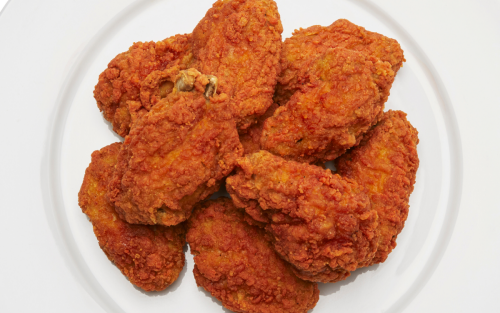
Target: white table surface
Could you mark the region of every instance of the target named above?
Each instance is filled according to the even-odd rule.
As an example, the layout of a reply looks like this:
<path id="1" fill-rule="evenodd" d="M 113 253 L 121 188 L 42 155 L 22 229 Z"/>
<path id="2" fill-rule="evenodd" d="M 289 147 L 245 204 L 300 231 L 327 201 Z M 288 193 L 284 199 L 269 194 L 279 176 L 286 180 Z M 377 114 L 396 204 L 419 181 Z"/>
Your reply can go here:
<path id="1" fill-rule="evenodd" d="M 43 182 L 41 177 L 48 129 L 58 92 L 73 62 L 90 38 L 117 12 L 132 2 L 131 0 L 42 1 L 26 0 L 10 0 L 0 15 L 0 101 L 2 110 L 0 168 L 0 196 L 1 202 L 0 307 L 0 312 L 104 312 L 75 280 L 62 256 L 43 205 Z M 443 258 L 431 278 L 404 312 L 500 312 L 500 226 L 500 183 L 496 180 L 500 173 L 500 126 L 498 122 L 500 114 L 500 1 L 486 0 L 377 0 L 373 1 L 399 22 L 423 48 L 441 76 L 452 101 L 461 132 L 464 167 L 463 191 L 460 208 L 454 231 Z M 0 0 L 0 8 L 8 1 Z M 52 20 L 48 23 L 45 18 L 50 15 Z"/>

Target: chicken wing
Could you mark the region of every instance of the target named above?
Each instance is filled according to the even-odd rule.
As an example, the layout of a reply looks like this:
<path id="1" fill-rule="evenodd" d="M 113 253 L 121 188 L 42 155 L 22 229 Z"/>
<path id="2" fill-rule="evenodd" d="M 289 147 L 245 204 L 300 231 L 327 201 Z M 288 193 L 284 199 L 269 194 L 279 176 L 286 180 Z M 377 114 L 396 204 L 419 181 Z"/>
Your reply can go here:
<path id="1" fill-rule="evenodd" d="M 297 276 L 306 280 L 324 282 L 334 282 L 345 279 L 356 268 L 369 264 L 376 251 L 378 242 L 377 223 L 377 212 L 371 208 L 370 201 L 358 184 L 352 180 L 343 178 L 317 166 L 285 160 L 264 150 L 238 159 L 237 174 L 226 179 L 226 187 L 237 207 L 242 208 L 257 221 L 265 224 L 265 229 L 271 236 L 274 247 L 280 256 L 293 265 L 293 269 Z"/>
<path id="2" fill-rule="evenodd" d="M 361 186 L 365 187 L 372 203 L 372 208 L 378 212 L 380 234 L 377 252 L 371 264 L 384 262 L 391 251 L 395 248 L 397 236 L 403 228 L 409 212 L 409 197 L 413 190 L 419 162 L 416 148 L 418 143 L 418 131 L 406 120 L 406 114 L 400 111 L 387 111 L 381 121 L 371 130 L 365 136 L 360 145 L 342 156 L 335 161 L 337 170 L 340 175 L 357 181 Z"/>
<path id="3" fill-rule="evenodd" d="M 92 160 L 85 173 L 84 179 L 79 194 L 79 204 L 85 214 L 89 217 L 100 246 L 107 256 L 133 284 L 147 291 L 159 291 L 164 289 L 176 280 L 185 263 L 183 248 L 185 241 L 185 229 L 183 224 L 171 227 L 139 225 L 131 225 L 119 218 L 114 208 L 107 200 L 105 195 L 108 183 L 114 171 L 121 143 L 115 143 L 92 153 Z"/>
<path id="4" fill-rule="evenodd" d="M 377 33 L 368 31 L 361 27 L 356 25 L 345 19 L 339 19 L 329 26 L 325 27 L 316 25 L 305 29 L 295 30 L 292 37 L 286 39 L 283 45 L 280 61 L 283 70 L 279 76 L 276 91 L 276 100 L 280 105 L 284 105 L 296 91 L 309 82 L 309 76 L 307 72 L 316 58 L 324 53 L 330 48 L 340 47 L 360 52 L 368 56 L 374 57 L 384 62 L 389 62 L 395 75 L 405 61 L 402 49 L 397 41 Z"/>
<path id="5" fill-rule="evenodd" d="M 233 170 L 236 160 L 243 152 L 226 94 L 215 95 L 217 85 L 215 77 L 204 75 L 193 69 L 180 72 L 173 91 L 167 97 L 162 99 L 137 121 L 125 141 L 118 157 L 118 163 L 109 187 L 108 194 L 110 201 L 114 204 L 119 215 L 130 223 L 137 224 L 146 224 L 175 225 L 189 218 L 194 205 L 218 190 L 221 180 Z"/>
<path id="6" fill-rule="evenodd" d="M 248 224 L 244 221 L 244 211 L 236 208 L 230 199 L 224 198 L 219 199 L 199 204 L 188 222 L 188 231 L 187 238 L 195 262 L 194 273 L 197 284 L 204 288 L 220 301 L 227 308 L 236 312 L 269 313 L 293 313 L 306 312 L 315 306 L 319 298 L 319 291 L 316 283 L 307 282 L 295 277 L 289 265 L 276 254 L 262 229 Z"/>
<path id="7" fill-rule="evenodd" d="M 356 51 L 343 48 L 334 48 L 327 51 L 310 64 L 309 75 L 310 81 L 292 96 L 286 104 L 275 111 L 274 115 L 266 120 L 261 137 L 261 147 L 266 150 L 290 160 L 312 163 L 332 160 L 359 143 L 364 133 L 379 120 L 383 113 L 384 105 L 394 78 L 394 73 L 390 64 Z"/>
<path id="8" fill-rule="evenodd" d="M 279 60 L 282 44 L 281 39 L 282 27 L 276 3 L 271 0 L 218 0 L 206 14 L 193 31 L 193 67 L 197 69 L 204 74 L 209 74 L 218 77 L 220 91 L 228 95 L 235 114 L 236 123 L 240 132 L 256 122 L 256 118 L 264 113 L 271 105 L 277 78 L 280 71 Z"/>
<path id="9" fill-rule="evenodd" d="M 125 137 L 129 132 L 131 125 L 131 116 L 128 101 L 138 101 L 147 112 L 160 98 L 165 96 L 173 87 L 172 75 L 168 75 L 174 71 L 174 78 L 179 70 L 185 70 L 192 60 L 192 38 L 190 33 L 184 35 L 176 35 L 159 42 L 137 42 L 132 45 L 129 50 L 118 55 L 108 64 L 108 68 L 100 74 L 98 82 L 94 90 L 94 95 L 99 109 L 103 112 L 105 119 L 111 122 L 114 130 L 118 135 Z M 169 71 L 172 66 L 176 69 Z M 145 101 L 141 102 L 142 97 Z"/>

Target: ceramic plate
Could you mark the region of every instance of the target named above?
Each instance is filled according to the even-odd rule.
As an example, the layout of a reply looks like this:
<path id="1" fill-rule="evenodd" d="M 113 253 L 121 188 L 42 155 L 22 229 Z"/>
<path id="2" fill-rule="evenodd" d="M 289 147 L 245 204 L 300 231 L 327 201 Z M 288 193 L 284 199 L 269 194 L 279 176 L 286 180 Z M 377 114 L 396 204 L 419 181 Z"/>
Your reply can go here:
<path id="1" fill-rule="evenodd" d="M 284 29 L 283 38 L 289 37 L 294 29 L 316 25 L 329 25 L 339 18 L 345 18 L 356 24 L 398 40 L 404 50 L 406 62 L 397 75 L 386 108 L 402 110 L 408 114 L 408 120 L 418 129 L 420 141 L 418 148 L 420 162 L 415 189 L 410 199 L 410 213 L 404 229 L 398 238 L 398 245 L 385 263 L 356 271 L 347 280 L 333 284 L 319 284 L 320 299 L 313 312 L 399 312 L 415 297 L 431 276 L 445 249 L 453 228 L 457 212 L 462 178 L 461 147 L 452 105 L 436 71 L 416 42 L 392 18 L 368 1 L 336 1 L 277 1 Z M 97 302 L 108 312 L 220 312 L 225 310 L 218 301 L 196 285 L 192 272 L 194 262 L 186 247 L 186 265 L 178 280 L 165 291 L 147 293 L 133 286 L 107 258 L 99 247 L 90 223 L 79 207 L 77 196 L 91 152 L 122 139 L 111 131 L 110 124 L 104 120 L 93 97 L 93 90 L 99 75 L 115 55 L 126 50 L 135 41 L 157 41 L 178 33 L 190 33 L 197 23 L 211 6 L 211 1 L 137 1 L 110 19 L 109 23 L 90 41 L 79 57 L 60 92 L 57 119 L 50 138 L 49 178 L 53 215 L 64 244 L 64 254 L 68 256 L 77 278 Z"/>

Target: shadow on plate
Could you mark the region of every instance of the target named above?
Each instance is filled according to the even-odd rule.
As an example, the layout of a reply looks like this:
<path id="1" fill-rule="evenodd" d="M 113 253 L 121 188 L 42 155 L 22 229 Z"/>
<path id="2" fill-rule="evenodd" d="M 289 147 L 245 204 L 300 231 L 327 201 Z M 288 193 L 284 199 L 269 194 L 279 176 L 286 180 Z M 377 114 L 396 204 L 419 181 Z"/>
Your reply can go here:
<path id="1" fill-rule="evenodd" d="M 379 266 L 379 264 L 376 265 L 359 269 L 351 273 L 351 274 L 346 280 L 335 283 L 320 283 L 319 282 L 318 287 L 322 296 L 330 295 L 339 291 L 342 287 L 347 285 L 355 281 L 358 276 L 369 271 L 376 271 Z"/>
<path id="2" fill-rule="evenodd" d="M 210 199 L 216 199 L 220 197 L 223 197 L 230 198 L 230 196 L 226 189 L 225 179 L 221 184 L 221 185 L 220 189 L 211 196 Z"/>
<path id="3" fill-rule="evenodd" d="M 113 130 L 113 126 L 112 126 L 111 122 L 107 121 L 102 114 L 101 117 L 104 122 L 107 126 L 110 131 L 118 140 L 118 141 L 123 143 L 124 142 L 124 138 L 120 136 Z"/>

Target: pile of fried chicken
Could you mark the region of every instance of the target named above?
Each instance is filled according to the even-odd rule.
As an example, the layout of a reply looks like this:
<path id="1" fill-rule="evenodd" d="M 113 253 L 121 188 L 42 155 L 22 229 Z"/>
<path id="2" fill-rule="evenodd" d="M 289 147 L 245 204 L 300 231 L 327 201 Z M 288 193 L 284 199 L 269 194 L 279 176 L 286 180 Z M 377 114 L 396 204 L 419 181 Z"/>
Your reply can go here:
<path id="1" fill-rule="evenodd" d="M 417 154 L 418 133 L 401 111 L 383 111 L 395 76 L 405 60 L 398 41 L 367 30 L 346 20 L 338 20 L 328 27 L 314 26 L 296 31 L 282 43 L 282 26 L 276 3 L 272 0 L 218 0 L 190 34 L 177 35 L 158 42 L 138 42 L 114 58 L 100 75 L 94 93 L 98 107 L 125 142 L 112 144 L 94 152 L 79 194 L 79 205 L 90 220 L 100 246 L 107 256 L 133 284 L 147 291 L 163 290 L 177 279 L 185 263 L 183 248 L 187 240 L 195 260 L 194 274 L 197 284 L 207 290 L 227 308 L 236 312 L 306 312 L 315 306 L 319 298 L 317 282 L 332 283 L 346 279 L 355 269 L 384 262 L 392 250 L 408 216 L 409 202 L 419 162 Z M 224 187 L 231 197 L 205 200 Z M 334 161 L 336 171 L 324 167 L 326 161 Z"/>

